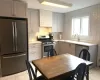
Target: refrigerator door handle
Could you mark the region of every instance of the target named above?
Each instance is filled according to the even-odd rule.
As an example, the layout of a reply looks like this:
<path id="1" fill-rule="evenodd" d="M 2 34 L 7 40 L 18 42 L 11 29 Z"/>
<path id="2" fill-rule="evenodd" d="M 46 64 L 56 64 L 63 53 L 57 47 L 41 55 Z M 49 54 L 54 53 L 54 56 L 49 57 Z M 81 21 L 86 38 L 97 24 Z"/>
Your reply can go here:
<path id="1" fill-rule="evenodd" d="M 22 54 L 20 55 L 12 56 L 6 57 L 8 56 L 3 57 L 3 59 L 14 58 L 25 56 L 26 56 L 26 54 Z"/>
<path id="2" fill-rule="evenodd" d="M 15 24 L 15 41 L 16 45 L 15 43 L 16 47 L 15 50 L 17 53 L 17 32 L 16 21 Z"/>
<path id="3" fill-rule="evenodd" d="M 12 26 L 13 32 L 13 51 L 15 51 L 15 29 L 14 22 L 12 22 Z"/>

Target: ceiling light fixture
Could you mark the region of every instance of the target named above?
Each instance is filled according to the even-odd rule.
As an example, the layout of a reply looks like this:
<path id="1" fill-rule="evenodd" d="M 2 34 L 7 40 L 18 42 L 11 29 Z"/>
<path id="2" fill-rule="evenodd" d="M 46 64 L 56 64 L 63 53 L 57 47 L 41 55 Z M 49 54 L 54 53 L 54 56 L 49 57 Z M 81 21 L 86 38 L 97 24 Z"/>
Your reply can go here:
<path id="1" fill-rule="evenodd" d="M 39 0 L 40 3 L 44 5 L 54 6 L 57 7 L 64 8 L 68 8 L 72 6 L 72 4 L 67 3 L 57 0 Z"/>

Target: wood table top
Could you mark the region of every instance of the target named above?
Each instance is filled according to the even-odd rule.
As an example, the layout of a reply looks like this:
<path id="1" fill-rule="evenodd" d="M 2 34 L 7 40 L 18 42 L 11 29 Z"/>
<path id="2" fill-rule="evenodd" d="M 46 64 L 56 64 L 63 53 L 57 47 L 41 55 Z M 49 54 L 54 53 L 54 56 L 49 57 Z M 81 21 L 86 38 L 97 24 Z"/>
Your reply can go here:
<path id="1" fill-rule="evenodd" d="M 75 70 L 77 66 L 81 63 L 85 63 L 89 66 L 93 64 L 93 62 L 87 61 L 84 60 L 74 56 L 66 53 L 67 54 L 56 55 L 58 56 L 48 57 L 44 58 L 32 61 L 33 64 L 42 74 L 43 75 L 47 78 L 45 79 L 51 79 L 57 77 L 66 73 L 68 73 Z"/>

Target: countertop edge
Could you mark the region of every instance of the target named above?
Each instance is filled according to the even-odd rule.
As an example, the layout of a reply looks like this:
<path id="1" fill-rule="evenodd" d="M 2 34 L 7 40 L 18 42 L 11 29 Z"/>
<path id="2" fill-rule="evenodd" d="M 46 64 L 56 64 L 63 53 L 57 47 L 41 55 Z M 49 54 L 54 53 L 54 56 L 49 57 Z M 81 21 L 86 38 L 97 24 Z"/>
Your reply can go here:
<path id="1" fill-rule="evenodd" d="M 96 44 L 84 42 L 81 42 L 69 40 L 55 40 L 53 41 L 58 41 L 70 43 L 78 45 L 91 46 L 98 45 Z"/>

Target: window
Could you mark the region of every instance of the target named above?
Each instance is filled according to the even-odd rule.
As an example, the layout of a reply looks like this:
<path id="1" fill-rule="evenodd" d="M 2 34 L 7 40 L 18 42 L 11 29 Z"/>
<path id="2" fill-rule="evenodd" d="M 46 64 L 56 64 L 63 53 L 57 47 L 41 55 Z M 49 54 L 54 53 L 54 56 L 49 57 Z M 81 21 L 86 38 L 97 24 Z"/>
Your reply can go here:
<path id="1" fill-rule="evenodd" d="M 89 22 L 89 16 L 84 16 L 86 17 L 74 18 L 72 20 L 72 35 L 77 35 L 88 36 L 88 32 Z"/>

